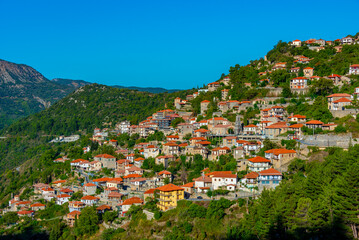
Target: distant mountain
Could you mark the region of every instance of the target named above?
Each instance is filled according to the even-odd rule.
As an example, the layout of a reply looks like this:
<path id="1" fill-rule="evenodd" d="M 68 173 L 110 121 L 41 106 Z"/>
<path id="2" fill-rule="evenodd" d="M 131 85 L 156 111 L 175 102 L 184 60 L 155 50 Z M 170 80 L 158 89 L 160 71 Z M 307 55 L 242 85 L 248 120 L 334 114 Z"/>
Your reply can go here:
<path id="1" fill-rule="evenodd" d="M 156 87 L 139 87 L 131 86 L 127 87 L 116 85 L 115 85 L 111 87 L 113 87 L 121 89 L 124 89 L 122 88 L 128 89 L 135 90 L 143 92 L 158 93 L 162 93 L 166 92 L 171 93 L 181 91 L 183 90 L 177 89 L 167 89 Z"/>
<path id="2" fill-rule="evenodd" d="M 10 62 L 4 60 L 0 60 L 0 129 L 6 127 L 16 120 L 37 112 L 49 107 L 50 105 L 66 96 L 78 88 L 88 83 L 74 80 L 58 79 L 51 81 L 49 80 L 32 67 L 22 64 L 18 64 Z"/>
<path id="3" fill-rule="evenodd" d="M 54 78 L 56 79 L 52 79 L 52 81 L 58 84 L 64 85 L 69 87 L 73 86 L 71 87 L 79 88 L 86 85 L 91 84 L 92 84 L 92 83 L 84 81 L 85 80 L 76 80 L 68 79 L 58 78 Z"/>

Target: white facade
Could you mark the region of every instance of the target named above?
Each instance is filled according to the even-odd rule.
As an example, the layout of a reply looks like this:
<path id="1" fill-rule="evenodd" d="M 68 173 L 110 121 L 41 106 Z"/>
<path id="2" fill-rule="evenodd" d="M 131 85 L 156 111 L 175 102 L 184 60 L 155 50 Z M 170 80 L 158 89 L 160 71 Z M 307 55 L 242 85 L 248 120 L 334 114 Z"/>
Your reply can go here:
<path id="1" fill-rule="evenodd" d="M 236 185 L 237 183 L 237 178 L 235 177 L 212 177 L 212 185 L 214 190 L 220 189 L 222 187 L 226 187 L 228 185 L 232 185 L 232 184 Z"/>

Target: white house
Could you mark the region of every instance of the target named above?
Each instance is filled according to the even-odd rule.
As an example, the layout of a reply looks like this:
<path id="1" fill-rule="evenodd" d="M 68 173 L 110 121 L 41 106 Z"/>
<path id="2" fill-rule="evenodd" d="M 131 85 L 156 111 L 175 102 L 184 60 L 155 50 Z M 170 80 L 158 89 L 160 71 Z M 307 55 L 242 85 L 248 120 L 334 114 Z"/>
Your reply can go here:
<path id="1" fill-rule="evenodd" d="M 129 198 L 123 201 L 124 202 L 118 205 L 120 209 L 121 213 L 121 214 L 123 217 L 125 213 L 129 210 L 132 205 L 141 205 L 143 204 L 143 200 L 141 198 L 137 197 L 131 197 L 133 198 Z"/>
<path id="2" fill-rule="evenodd" d="M 212 178 L 212 186 L 213 190 L 221 189 L 222 188 L 226 188 L 227 190 L 227 185 L 236 185 L 237 183 L 237 175 L 231 173 L 231 171 L 216 171 L 218 172 L 213 172 L 206 175 Z"/>
<path id="3" fill-rule="evenodd" d="M 98 197 L 90 196 L 92 195 L 88 195 L 86 196 L 85 196 L 81 198 L 81 202 L 85 203 L 87 205 L 93 205 L 97 203 L 98 203 L 99 199 Z"/>
<path id="4" fill-rule="evenodd" d="M 66 194 L 61 194 L 57 196 L 56 197 L 56 204 L 61 205 L 67 202 L 68 202 L 71 197 L 70 195 Z"/>
<path id="5" fill-rule="evenodd" d="M 244 126 L 243 129 L 243 133 L 246 135 L 253 135 L 257 134 L 258 130 L 257 132 L 258 126 L 251 124 L 250 125 Z"/>

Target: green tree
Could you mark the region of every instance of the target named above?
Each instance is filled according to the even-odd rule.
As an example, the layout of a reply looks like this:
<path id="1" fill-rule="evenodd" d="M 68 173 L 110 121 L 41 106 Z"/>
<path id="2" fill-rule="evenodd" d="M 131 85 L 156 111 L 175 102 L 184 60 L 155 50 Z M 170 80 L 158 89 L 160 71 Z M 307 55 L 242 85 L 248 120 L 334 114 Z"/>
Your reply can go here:
<path id="1" fill-rule="evenodd" d="M 99 220 L 95 207 L 85 207 L 81 212 L 81 214 L 75 224 L 75 229 L 74 229 L 76 236 L 89 235 L 96 233 L 99 228 L 98 226 Z"/>

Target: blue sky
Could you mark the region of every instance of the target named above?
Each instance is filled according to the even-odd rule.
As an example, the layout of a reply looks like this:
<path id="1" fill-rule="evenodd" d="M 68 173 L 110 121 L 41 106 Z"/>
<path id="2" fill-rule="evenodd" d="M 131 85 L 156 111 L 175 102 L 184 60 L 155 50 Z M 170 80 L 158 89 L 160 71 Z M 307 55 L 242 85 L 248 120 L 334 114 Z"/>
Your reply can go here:
<path id="1" fill-rule="evenodd" d="M 79 1 L 10 1 L 0 0 L 1 15 L 0 59 L 30 65 L 50 79 L 58 77 L 84 80 L 109 85 L 140 86 L 150 86 L 185 89 L 194 87 L 217 80 L 222 73 L 228 73 L 229 67 L 236 64 L 245 65 L 250 61 L 264 56 L 279 40 L 288 41 L 296 39 L 322 38 L 328 40 L 336 39 L 359 31 L 357 13 L 359 1 L 296 1 L 198 1 L 177 0 L 165 1 Z"/>

